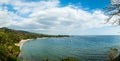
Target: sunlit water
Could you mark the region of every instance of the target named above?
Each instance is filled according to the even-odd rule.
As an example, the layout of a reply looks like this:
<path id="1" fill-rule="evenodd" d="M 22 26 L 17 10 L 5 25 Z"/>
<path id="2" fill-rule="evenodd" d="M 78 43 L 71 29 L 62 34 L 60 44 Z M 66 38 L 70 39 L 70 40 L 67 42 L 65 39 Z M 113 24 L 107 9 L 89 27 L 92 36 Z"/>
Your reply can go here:
<path id="1" fill-rule="evenodd" d="M 50 61 L 59 61 L 64 58 L 69 57 L 74 57 L 79 61 L 107 61 L 109 60 L 108 55 L 108 51 L 109 53 L 110 48 L 118 48 L 116 49 L 120 50 L 120 36 L 73 36 L 75 37 L 70 37 L 58 38 L 54 38 L 38 39 L 29 41 L 25 43 L 24 44 L 22 47 L 21 52 L 19 56 L 20 59 L 24 61 L 44 61 L 42 60 L 47 58 Z"/>

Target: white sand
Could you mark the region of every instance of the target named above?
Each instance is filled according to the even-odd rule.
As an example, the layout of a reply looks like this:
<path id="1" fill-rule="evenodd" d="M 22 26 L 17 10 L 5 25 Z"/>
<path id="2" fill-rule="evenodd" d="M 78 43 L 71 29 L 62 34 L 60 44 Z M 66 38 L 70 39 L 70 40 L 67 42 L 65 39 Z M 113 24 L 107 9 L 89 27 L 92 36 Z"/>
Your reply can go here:
<path id="1" fill-rule="evenodd" d="M 20 47 L 20 51 L 24 43 L 28 41 L 29 41 L 34 39 L 24 39 L 26 40 L 22 40 L 18 43 L 15 43 L 15 45 Z M 36 38 L 39 39 L 45 39 L 49 37 L 45 37 L 43 38 Z"/>
<path id="2" fill-rule="evenodd" d="M 22 40 L 18 43 L 15 43 L 15 45 L 20 47 L 20 50 L 21 48 L 25 42 L 30 41 L 28 40 L 33 40 L 31 39 L 25 39 L 27 40 Z"/>

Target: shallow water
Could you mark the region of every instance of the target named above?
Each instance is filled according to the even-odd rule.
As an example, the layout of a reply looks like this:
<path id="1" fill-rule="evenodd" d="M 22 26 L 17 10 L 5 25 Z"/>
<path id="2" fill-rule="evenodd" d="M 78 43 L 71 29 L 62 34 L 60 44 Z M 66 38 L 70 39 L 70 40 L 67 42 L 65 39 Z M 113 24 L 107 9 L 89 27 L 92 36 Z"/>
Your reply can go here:
<path id="1" fill-rule="evenodd" d="M 77 59 L 79 61 L 107 61 L 109 60 L 108 55 L 108 51 L 109 53 L 110 48 L 115 48 L 120 49 L 120 36 L 73 36 L 75 37 L 70 37 L 58 38 L 54 38 L 38 39 L 29 41 L 25 43 L 24 44 L 22 47 L 21 52 L 19 56 L 20 59 L 24 61 L 42 61 L 42 60 L 47 58 L 48 59 L 50 60 L 48 61 L 59 61 L 64 58 L 69 57 L 73 57 Z"/>

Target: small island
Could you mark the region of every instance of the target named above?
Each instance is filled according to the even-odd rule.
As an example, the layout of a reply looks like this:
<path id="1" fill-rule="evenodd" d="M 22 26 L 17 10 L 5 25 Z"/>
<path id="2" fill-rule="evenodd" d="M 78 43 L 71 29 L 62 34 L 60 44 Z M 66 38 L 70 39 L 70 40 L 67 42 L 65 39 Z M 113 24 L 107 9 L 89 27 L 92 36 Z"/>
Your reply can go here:
<path id="1" fill-rule="evenodd" d="M 15 44 L 18 43 L 22 40 L 33 39 L 34 39 L 46 37 L 70 37 L 67 35 L 54 35 L 40 34 L 30 32 L 18 30 L 10 29 L 5 27 L 1 27 L 3 28 L 0 28 L 0 61 L 19 61 L 19 59 L 17 58 L 20 52 L 20 47 Z"/>

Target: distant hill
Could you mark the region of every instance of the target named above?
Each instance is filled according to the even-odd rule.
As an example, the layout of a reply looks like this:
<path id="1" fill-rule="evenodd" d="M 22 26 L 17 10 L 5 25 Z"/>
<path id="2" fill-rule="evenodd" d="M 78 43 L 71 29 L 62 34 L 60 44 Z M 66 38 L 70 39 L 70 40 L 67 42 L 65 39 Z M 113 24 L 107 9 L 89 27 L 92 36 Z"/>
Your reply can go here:
<path id="1" fill-rule="evenodd" d="M 20 51 L 18 46 L 15 46 L 15 43 L 18 43 L 20 40 L 25 39 L 33 39 L 45 37 L 68 37 L 68 35 L 54 35 L 40 34 L 30 32 L 18 30 L 10 29 L 6 27 L 2 27 L 1 29 L 0 27 L 0 61 L 18 61 L 17 57 Z"/>
<path id="2" fill-rule="evenodd" d="M 70 37 L 67 35 L 54 35 L 42 34 L 30 32 L 21 30 L 18 30 L 10 29 L 6 27 L 2 27 L 1 29 L 0 27 L 0 32 L 7 33 L 5 34 L 10 34 L 11 36 L 15 36 L 14 35 L 18 36 L 20 40 L 19 41 L 22 39 L 26 39 L 35 38 L 48 37 Z M 18 40 L 17 39 L 17 41 L 18 41 Z"/>

